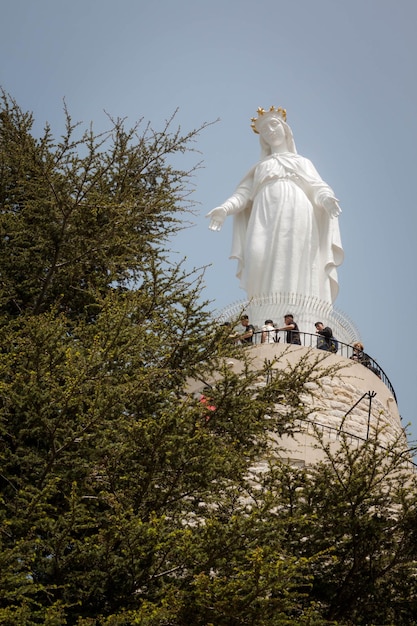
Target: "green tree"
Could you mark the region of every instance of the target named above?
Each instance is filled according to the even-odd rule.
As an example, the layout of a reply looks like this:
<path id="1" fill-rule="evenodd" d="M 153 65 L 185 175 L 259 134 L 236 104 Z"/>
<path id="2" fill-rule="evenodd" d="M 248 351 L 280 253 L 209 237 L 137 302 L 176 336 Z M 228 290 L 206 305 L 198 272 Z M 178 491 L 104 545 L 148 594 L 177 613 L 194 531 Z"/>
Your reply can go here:
<path id="1" fill-rule="evenodd" d="M 210 528 L 223 523 L 232 544 L 235 511 L 228 505 L 246 489 L 248 469 L 266 448 L 268 427 L 285 430 L 303 409 L 297 399 L 304 383 L 283 372 L 268 387 L 258 388 L 259 374 L 246 367 L 246 376 L 235 375 L 223 360 L 232 348 L 213 325 L 201 293 L 203 276 L 200 272 L 185 273 L 181 264 L 171 264 L 167 249 L 170 238 L 182 225 L 192 172 L 173 168 L 172 160 L 187 150 L 201 128 L 184 135 L 171 129 L 172 119 L 160 133 L 139 125 L 128 131 L 123 120 L 111 121 L 110 131 L 95 135 L 91 129 L 82 133 L 66 111 L 66 130 L 60 141 L 55 141 L 48 126 L 40 139 L 32 135 L 33 119 L 4 92 L 0 114 L 0 164 L 1 178 L 0 251 L 1 273 L 0 324 L 2 359 L 0 365 L 1 411 L 1 494 L 0 622 L 21 624 L 132 623 L 189 623 L 191 590 L 200 608 L 195 623 L 206 623 L 206 577 L 217 571 L 225 554 L 213 553 Z M 219 377 L 215 413 L 208 422 L 204 408 L 189 388 L 189 378 L 207 380 L 215 371 Z M 243 585 L 249 586 L 250 576 L 238 572 L 249 565 L 256 578 L 262 549 L 252 543 L 239 545 L 241 558 L 229 556 Z M 275 563 L 268 583 L 240 603 L 233 607 L 235 618 L 262 600 L 283 564 Z M 220 575 L 216 573 L 219 613 L 228 624 Z M 275 402 L 287 398 L 292 411 L 275 412 Z M 290 563 L 284 567 L 287 578 L 298 573 Z"/>
<path id="2" fill-rule="evenodd" d="M 338 449 L 324 443 L 322 434 L 317 430 L 317 440 L 327 455 L 324 461 L 302 471 L 289 468 L 280 468 L 268 476 L 269 485 L 279 503 L 281 523 L 286 516 L 286 546 L 291 556 L 308 559 L 312 584 L 308 597 L 321 607 L 321 615 L 332 623 L 355 625 L 367 625 L 372 624 L 398 626 L 417 623 L 417 588 L 415 580 L 417 561 L 417 547 L 414 527 L 416 518 L 416 477 L 402 442 L 393 440 L 389 445 L 381 445 L 381 432 L 377 431 L 369 440 L 352 442 L 351 438 L 341 435 Z"/>

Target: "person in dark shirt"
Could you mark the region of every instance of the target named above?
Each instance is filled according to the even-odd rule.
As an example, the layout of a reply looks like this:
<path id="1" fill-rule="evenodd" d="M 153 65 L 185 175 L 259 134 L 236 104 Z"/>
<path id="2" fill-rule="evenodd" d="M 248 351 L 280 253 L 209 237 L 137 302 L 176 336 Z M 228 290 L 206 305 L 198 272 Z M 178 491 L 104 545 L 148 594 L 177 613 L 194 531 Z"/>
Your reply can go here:
<path id="1" fill-rule="evenodd" d="M 316 333 L 319 335 L 317 339 L 317 348 L 322 350 L 329 351 L 331 350 L 331 339 L 333 334 L 331 327 L 324 327 L 324 324 L 321 322 L 315 322 Z"/>
<path id="2" fill-rule="evenodd" d="M 240 341 L 243 345 L 247 344 L 251 344 L 253 340 L 253 336 L 255 331 L 255 327 L 251 324 L 250 324 L 248 315 L 243 315 L 240 320 L 241 324 L 246 330 L 240 335 L 238 335 L 236 339 Z"/>
<path id="3" fill-rule="evenodd" d="M 286 314 L 284 317 L 284 321 L 285 325 L 277 329 L 279 331 L 286 331 L 286 342 L 290 344 L 301 345 L 300 333 L 298 326 L 295 321 L 292 314 Z"/>

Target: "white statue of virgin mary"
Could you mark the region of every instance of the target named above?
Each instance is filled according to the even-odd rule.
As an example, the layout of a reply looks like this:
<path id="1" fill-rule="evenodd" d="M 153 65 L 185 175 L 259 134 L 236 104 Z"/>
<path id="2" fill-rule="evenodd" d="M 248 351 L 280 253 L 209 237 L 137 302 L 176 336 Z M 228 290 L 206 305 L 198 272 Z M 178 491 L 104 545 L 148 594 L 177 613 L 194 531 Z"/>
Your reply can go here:
<path id="1" fill-rule="evenodd" d="M 247 173 L 230 198 L 207 214 L 210 219 L 209 229 L 216 231 L 220 230 L 226 217 L 232 214 L 234 218 L 233 239 L 231 257 L 238 260 L 237 276 L 248 298 L 276 293 L 289 293 L 315 297 L 332 305 L 338 293 L 337 267 L 343 262 L 343 251 L 341 243 L 338 220 L 341 210 L 333 191 L 321 178 L 311 162 L 297 153 L 291 129 L 286 122 L 286 113 L 284 109 L 271 107 L 269 111 L 258 109 L 258 116 L 252 119 L 252 129 L 260 136 L 261 160 Z"/>

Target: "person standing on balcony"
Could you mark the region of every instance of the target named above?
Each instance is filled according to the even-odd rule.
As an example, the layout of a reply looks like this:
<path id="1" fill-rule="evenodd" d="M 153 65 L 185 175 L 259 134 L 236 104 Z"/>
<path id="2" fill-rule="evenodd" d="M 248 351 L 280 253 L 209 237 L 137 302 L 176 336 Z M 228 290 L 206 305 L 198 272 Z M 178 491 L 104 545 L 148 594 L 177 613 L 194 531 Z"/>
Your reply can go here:
<path id="1" fill-rule="evenodd" d="M 353 351 L 352 355 L 350 359 L 360 363 L 371 369 L 371 363 L 370 358 L 364 351 L 364 347 L 363 343 L 358 341 L 358 342 L 353 343 L 352 348 L 353 346 Z"/>
<path id="2" fill-rule="evenodd" d="M 317 339 L 317 349 L 328 351 L 332 350 L 331 349 L 331 340 L 333 333 L 331 327 L 324 327 L 324 324 L 321 322 L 315 322 L 316 333 L 319 335 Z"/>
<path id="3" fill-rule="evenodd" d="M 241 325 L 245 328 L 245 332 L 235 338 L 240 341 L 244 345 L 248 345 L 252 344 L 253 340 L 253 336 L 255 331 L 255 327 L 251 324 L 250 324 L 248 315 L 243 315 L 241 318 Z"/>
<path id="4" fill-rule="evenodd" d="M 298 345 L 301 345 L 301 341 L 299 329 L 297 324 L 294 320 L 293 315 L 288 313 L 284 317 L 284 321 L 285 325 L 277 329 L 279 331 L 286 331 L 286 343 Z"/>
<path id="5" fill-rule="evenodd" d="M 268 319 L 269 320 L 265 320 L 265 324 L 262 328 L 261 341 L 261 343 L 274 343 L 277 341 L 276 338 L 276 334 L 277 332 L 272 320 Z"/>

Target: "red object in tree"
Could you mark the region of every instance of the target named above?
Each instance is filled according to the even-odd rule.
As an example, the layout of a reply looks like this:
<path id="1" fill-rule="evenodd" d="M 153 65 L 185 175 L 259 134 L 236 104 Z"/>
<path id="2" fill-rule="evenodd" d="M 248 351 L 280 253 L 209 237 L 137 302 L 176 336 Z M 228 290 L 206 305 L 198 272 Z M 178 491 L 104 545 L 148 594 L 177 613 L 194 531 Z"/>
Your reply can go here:
<path id="1" fill-rule="evenodd" d="M 210 400 L 205 396 L 202 394 L 200 398 L 200 402 L 206 406 L 207 410 L 212 411 L 212 412 L 216 410 L 216 406 L 209 404 Z M 209 421 L 211 415 L 206 415 L 205 418 L 206 421 Z"/>

